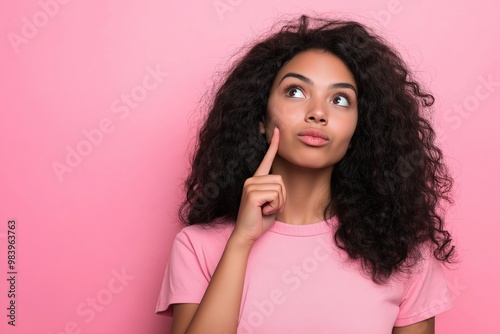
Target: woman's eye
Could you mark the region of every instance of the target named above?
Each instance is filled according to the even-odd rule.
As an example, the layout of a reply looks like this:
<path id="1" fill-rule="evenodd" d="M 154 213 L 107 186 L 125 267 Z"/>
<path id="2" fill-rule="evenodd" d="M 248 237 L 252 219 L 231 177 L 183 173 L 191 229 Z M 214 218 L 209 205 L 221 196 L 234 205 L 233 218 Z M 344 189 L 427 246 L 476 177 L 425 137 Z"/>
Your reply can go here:
<path id="1" fill-rule="evenodd" d="M 333 102 L 338 105 L 346 107 L 350 106 L 349 105 L 349 100 L 345 97 L 340 95 L 335 97 L 334 96 Z"/>
<path id="2" fill-rule="evenodd" d="M 286 94 L 290 97 L 296 97 L 301 98 L 305 97 L 300 89 L 296 87 L 291 87 L 293 88 L 288 89 Z"/>

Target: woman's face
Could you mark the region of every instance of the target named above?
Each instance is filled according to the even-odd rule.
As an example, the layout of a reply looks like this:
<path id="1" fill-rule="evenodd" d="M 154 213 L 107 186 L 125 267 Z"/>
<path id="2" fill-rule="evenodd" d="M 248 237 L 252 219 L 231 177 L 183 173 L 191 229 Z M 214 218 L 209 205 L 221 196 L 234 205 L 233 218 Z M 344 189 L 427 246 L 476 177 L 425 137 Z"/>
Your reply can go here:
<path id="1" fill-rule="evenodd" d="M 268 112 L 264 121 L 260 125 L 260 133 L 265 133 L 269 143 L 275 126 L 280 129 L 280 140 L 277 159 L 282 158 L 292 164 L 310 168 L 320 168 L 331 167 L 345 155 L 356 127 L 358 114 L 357 109 L 357 88 L 353 75 L 342 61 L 336 56 L 328 52 L 315 50 L 308 50 L 298 54 L 282 67 L 275 78 L 270 94 L 267 107 Z"/>

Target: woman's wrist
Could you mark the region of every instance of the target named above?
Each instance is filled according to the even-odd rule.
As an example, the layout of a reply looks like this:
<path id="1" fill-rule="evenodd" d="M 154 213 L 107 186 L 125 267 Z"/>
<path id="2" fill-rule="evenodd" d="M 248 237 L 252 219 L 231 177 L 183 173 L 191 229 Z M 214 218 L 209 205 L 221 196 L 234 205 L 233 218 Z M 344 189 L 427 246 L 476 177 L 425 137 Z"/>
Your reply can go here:
<path id="1" fill-rule="evenodd" d="M 249 253 L 253 246 L 255 241 L 242 238 L 233 232 L 230 236 L 227 243 L 226 248 L 230 248 L 231 249 Z"/>

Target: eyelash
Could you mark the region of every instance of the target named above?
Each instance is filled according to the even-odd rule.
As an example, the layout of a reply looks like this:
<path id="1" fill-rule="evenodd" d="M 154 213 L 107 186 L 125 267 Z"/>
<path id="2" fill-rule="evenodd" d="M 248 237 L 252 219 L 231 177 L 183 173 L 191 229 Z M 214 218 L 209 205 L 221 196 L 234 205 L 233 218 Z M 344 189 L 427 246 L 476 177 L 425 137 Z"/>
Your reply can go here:
<path id="1" fill-rule="evenodd" d="M 283 89 L 284 94 L 288 94 L 289 90 L 294 89 L 298 89 L 303 92 L 303 88 L 295 84 L 290 84 Z M 335 96 L 335 97 L 340 96 L 346 99 L 349 105 L 351 105 L 351 99 L 347 93 L 340 91 Z"/>

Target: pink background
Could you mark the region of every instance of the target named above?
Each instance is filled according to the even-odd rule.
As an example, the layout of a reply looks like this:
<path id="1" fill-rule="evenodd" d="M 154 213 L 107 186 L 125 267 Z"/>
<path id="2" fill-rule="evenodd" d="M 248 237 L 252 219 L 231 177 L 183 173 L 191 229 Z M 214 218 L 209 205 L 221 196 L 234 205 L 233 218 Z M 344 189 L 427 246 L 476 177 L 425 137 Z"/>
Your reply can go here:
<path id="1" fill-rule="evenodd" d="M 437 330 L 442 333 L 499 333 L 499 244 L 500 220 L 497 215 L 500 161 L 498 135 L 500 92 L 499 54 L 500 28 L 495 1 L 429 1 L 389 0 L 317 1 L 305 8 L 305 2 L 296 0 L 137 1 L 123 0 L 83 1 L 43 0 L 39 1 L 2 1 L 0 8 L 0 269 L 1 331 L 11 333 L 167 333 L 171 319 L 153 313 L 173 235 L 179 230 L 175 216 L 181 193 L 180 185 L 187 168 L 187 150 L 195 134 L 194 126 L 199 118 L 197 107 L 216 69 L 222 69 L 235 49 L 264 31 L 281 14 L 317 11 L 335 13 L 370 24 L 393 43 L 437 98 L 435 121 L 444 150 L 456 179 L 456 203 L 447 217 L 463 259 L 459 268 L 449 273 L 452 294 L 457 298 L 455 309 L 437 317 Z M 17 269 L 16 327 L 7 326 L 7 220 L 17 220 Z"/>

